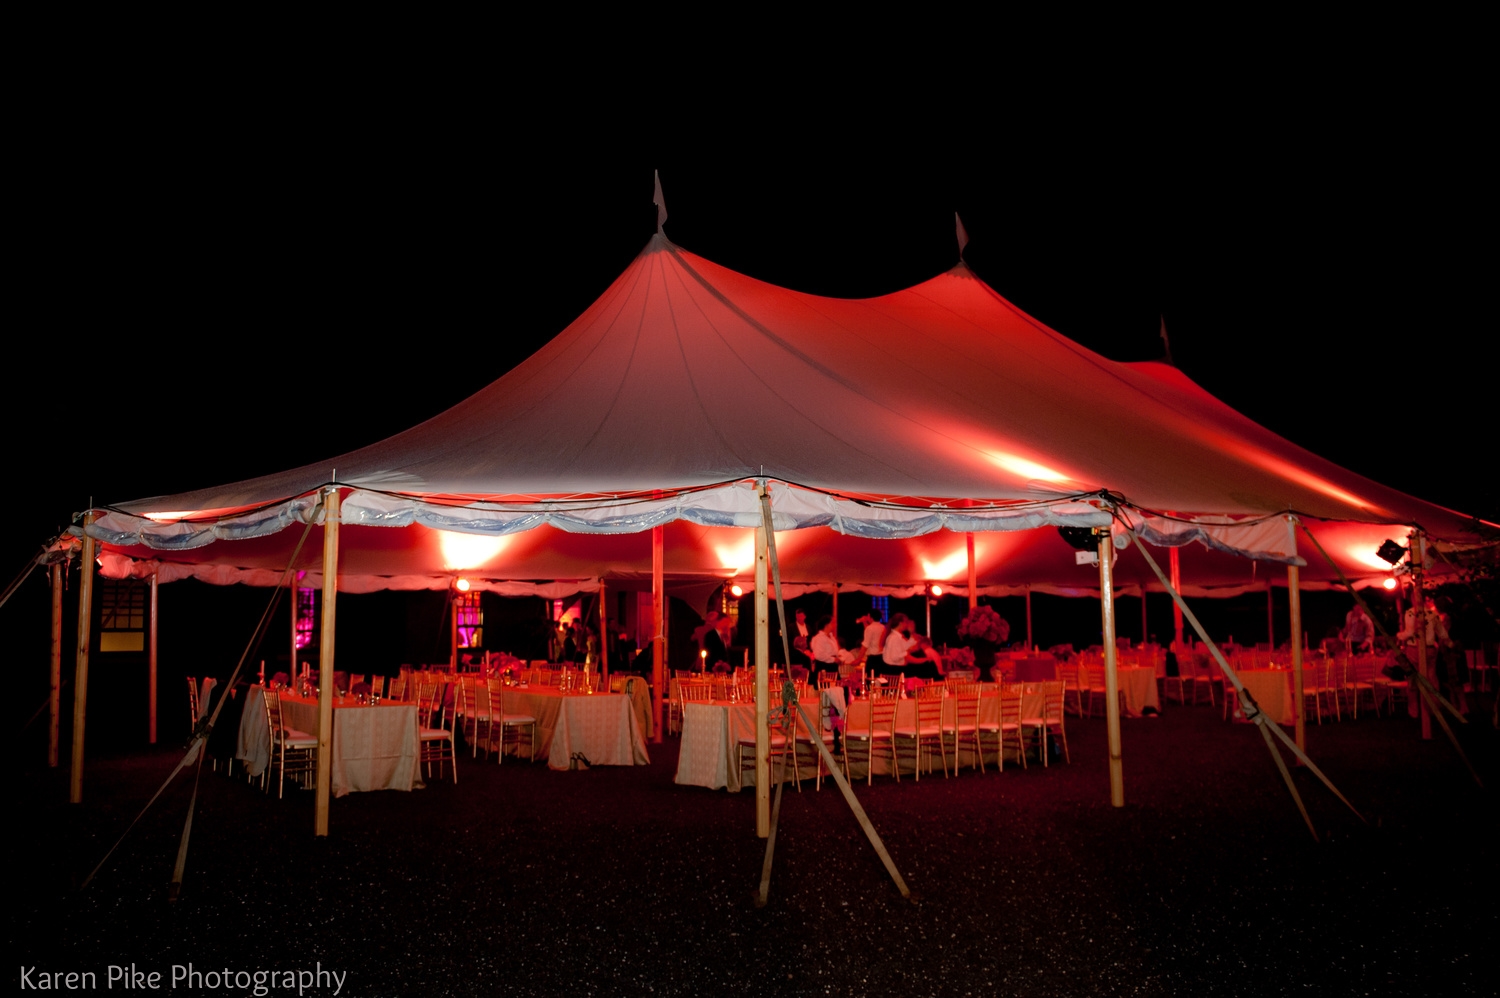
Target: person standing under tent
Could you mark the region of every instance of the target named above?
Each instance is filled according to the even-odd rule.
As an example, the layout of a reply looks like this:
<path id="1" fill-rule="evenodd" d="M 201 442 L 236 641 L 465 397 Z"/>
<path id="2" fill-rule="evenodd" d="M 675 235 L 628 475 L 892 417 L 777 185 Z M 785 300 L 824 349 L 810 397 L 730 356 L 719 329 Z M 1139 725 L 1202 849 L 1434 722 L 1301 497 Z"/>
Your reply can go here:
<path id="1" fill-rule="evenodd" d="M 924 635 L 917 635 L 907 651 L 905 671 L 908 678 L 917 678 L 933 681 L 941 680 L 946 675 L 941 655 L 933 646 L 929 638 Z"/>
<path id="2" fill-rule="evenodd" d="M 794 653 L 799 653 L 810 661 L 812 660 L 810 644 L 814 629 L 808 623 L 805 610 L 798 608 L 795 613 L 795 620 L 792 635 L 792 649 Z"/>
<path id="3" fill-rule="evenodd" d="M 881 654 L 886 672 L 903 669 L 906 663 L 907 652 L 912 643 L 909 632 L 911 625 L 906 615 L 899 613 L 892 617 L 886 632 Z"/>
<path id="4" fill-rule="evenodd" d="M 883 664 L 882 656 L 887 626 L 871 612 L 859 618 L 856 622 L 864 625 L 862 645 L 865 653 L 866 669 L 879 669 Z"/>
<path id="5" fill-rule="evenodd" d="M 1361 607 L 1356 604 L 1346 615 L 1345 625 L 1339 635 L 1346 645 L 1351 654 L 1362 648 L 1367 652 L 1372 651 L 1375 633 L 1373 622 Z"/>
<path id="6" fill-rule="evenodd" d="M 1403 625 L 1397 636 L 1398 643 L 1404 649 L 1411 664 L 1414 668 L 1418 658 L 1417 643 L 1420 639 L 1426 647 L 1425 657 L 1430 670 L 1437 679 L 1440 688 L 1446 685 L 1446 669 L 1442 668 L 1439 650 L 1449 643 L 1449 636 L 1441 616 L 1425 593 L 1414 592 L 1412 604 L 1403 615 Z M 1408 696 L 1408 712 L 1411 717 L 1418 716 L 1418 695 Z"/>

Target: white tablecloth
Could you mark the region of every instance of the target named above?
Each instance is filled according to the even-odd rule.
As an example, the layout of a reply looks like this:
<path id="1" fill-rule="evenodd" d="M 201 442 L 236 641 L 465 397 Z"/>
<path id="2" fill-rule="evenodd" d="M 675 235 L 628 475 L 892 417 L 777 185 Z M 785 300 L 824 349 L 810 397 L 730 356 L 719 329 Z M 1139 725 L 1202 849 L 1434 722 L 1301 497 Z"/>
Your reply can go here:
<path id="1" fill-rule="evenodd" d="M 335 798 L 351 792 L 385 789 L 410 790 L 424 785 L 420 775 L 417 707 L 413 704 L 385 703 L 374 707 L 350 703 L 344 706 L 334 705 L 330 787 Z M 270 734 L 266 723 L 263 687 L 251 686 L 242 716 L 236 757 L 244 760 L 252 774 L 259 775 L 270 761 Z M 282 722 L 290 728 L 314 735 L 318 730 L 318 705 L 316 701 L 282 695 Z"/>
<path id="2" fill-rule="evenodd" d="M 724 701 L 688 701 L 683 704 L 684 717 L 675 783 L 716 789 L 723 788 L 736 792 L 755 783 L 753 763 L 747 759 L 742 784 L 738 771 L 738 742 L 741 737 L 753 738 L 755 730 L 755 706 L 753 702 L 735 703 Z M 826 703 L 840 718 L 845 712 L 844 689 L 836 687 L 821 692 L 819 701 L 802 705 L 814 725 L 819 724 L 820 703 Z M 810 762 L 802 775 L 810 778 L 816 773 L 815 765 Z M 789 766 L 782 778 L 791 779 L 795 773 Z"/>
<path id="3" fill-rule="evenodd" d="M 1128 716 L 1141 717 L 1145 707 L 1150 707 L 1158 712 L 1160 708 L 1155 667 L 1118 667 L 1117 672 L 1120 689 L 1124 695 L 1125 711 Z M 1099 678 L 1102 683 L 1103 677 L 1101 671 Z"/>
<path id="4" fill-rule="evenodd" d="M 635 702 L 624 693 L 563 694 L 551 687 L 516 687 L 507 690 L 505 713 L 531 715 L 537 719 L 537 756 L 546 758 L 551 769 L 567 770 L 573 753 L 582 753 L 590 765 L 648 765 L 650 761 Z"/>

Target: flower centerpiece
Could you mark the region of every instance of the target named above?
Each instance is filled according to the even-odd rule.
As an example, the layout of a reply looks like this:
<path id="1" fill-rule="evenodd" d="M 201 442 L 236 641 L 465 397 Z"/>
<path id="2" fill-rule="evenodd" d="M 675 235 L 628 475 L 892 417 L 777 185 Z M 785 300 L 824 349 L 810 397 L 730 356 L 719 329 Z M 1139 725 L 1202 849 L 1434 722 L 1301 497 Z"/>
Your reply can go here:
<path id="1" fill-rule="evenodd" d="M 944 655 L 944 666 L 945 672 L 950 673 L 954 670 L 974 670 L 975 658 L 973 651 L 966 647 L 949 648 Z"/>
<path id="2" fill-rule="evenodd" d="M 1010 625 L 991 607 L 980 605 L 969 611 L 960 623 L 957 630 L 960 639 L 965 639 L 972 652 L 974 662 L 979 667 L 982 676 L 986 675 L 995 663 L 995 654 L 1009 638 Z"/>

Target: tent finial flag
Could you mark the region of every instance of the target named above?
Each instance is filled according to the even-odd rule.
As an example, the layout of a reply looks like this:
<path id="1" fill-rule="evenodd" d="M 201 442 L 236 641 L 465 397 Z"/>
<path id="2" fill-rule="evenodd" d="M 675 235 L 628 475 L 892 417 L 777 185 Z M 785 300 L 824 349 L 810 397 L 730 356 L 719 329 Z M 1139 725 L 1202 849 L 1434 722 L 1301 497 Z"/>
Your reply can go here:
<path id="1" fill-rule="evenodd" d="M 657 234 L 663 234 L 663 227 L 668 216 L 663 194 L 658 170 L 654 170 L 654 183 L 653 202 L 657 208 Z"/>
<path id="2" fill-rule="evenodd" d="M 1167 364 L 1175 367 L 1170 350 L 1170 343 L 1167 330 L 1165 323 L 1164 314 L 1160 318 L 1160 326 L 1159 335 L 1163 342 L 1164 346 L 1164 359 Z"/>
<path id="3" fill-rule="evenodd" d="M 959 214 L 955 211 L 956 240 L 958 244 L 960 261 L 962 260 L 964 252 L 969 242 L 969 238 L 964 225 Z"/>

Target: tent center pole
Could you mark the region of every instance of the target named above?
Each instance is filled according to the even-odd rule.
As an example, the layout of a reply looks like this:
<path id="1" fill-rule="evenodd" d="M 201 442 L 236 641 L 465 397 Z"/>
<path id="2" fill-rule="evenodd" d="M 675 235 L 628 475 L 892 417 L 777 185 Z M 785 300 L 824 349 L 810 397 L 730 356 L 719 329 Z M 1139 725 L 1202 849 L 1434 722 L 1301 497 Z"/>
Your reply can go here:
<path id="1" fill-rule="evenodd" d="M 977 578 L 974 534 L 969 531 L 966 535 L 968 605 L 971 612 L 977 607 Z"/>
<path id="2" fill-rule="evenodd" d="M 1169 552 L 1169 568 L 1171 585 L 1174 591 L 1181 593 L 1180 557 L 1178 547 L 1170 547 Z M 1184 626 L 1182 610 L 1174 599 L 1173 603 L 1174 645 L 1177 649 L 1182 647 L 1184 638 Z"/>
<path id="3" fill-rule="evenodd" d="M 765 838 L 770 835 L 770 782 L 768 717 L 769 711 L 769 647 L 768 538 L 764 526 L 757 526 L 755 532 L 755 719 L 756 742 L 755 763 L 756 787 L 756 829 L 758 837 Z"/>
<path id="4" fill-rule="evenodd" d="M 654 717 L 653 743 L 662 743 L 664 736 L 663 728 L 664 720 L 663 704 L 669 691 L 666 669 L 664 567 L 664 527 L 659 525 L 652 529 L 652 604 L 654 637 L 653 646 L 653 663 Z"/>

